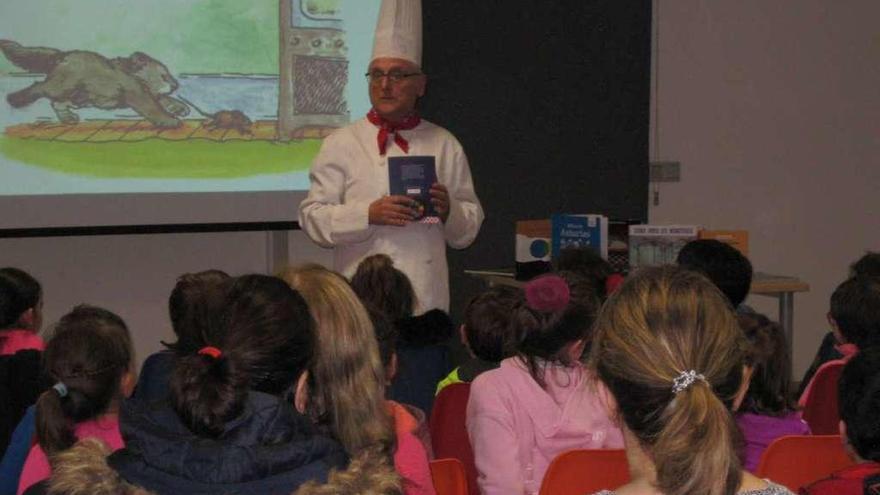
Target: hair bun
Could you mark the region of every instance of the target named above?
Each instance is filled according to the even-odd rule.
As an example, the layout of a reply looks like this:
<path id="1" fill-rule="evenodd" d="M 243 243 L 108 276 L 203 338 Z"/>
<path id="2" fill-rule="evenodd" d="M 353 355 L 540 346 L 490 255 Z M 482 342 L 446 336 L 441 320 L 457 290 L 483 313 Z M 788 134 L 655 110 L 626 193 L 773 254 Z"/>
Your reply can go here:
<path id="1" fill-rule="evenodd" d="M 525 284 L 524 289 L 526 304 L 530 309 L 543 312 L 553 312 L 563 310 L 569 303 L 571 296 L 570 288 L 563 278 L 557 275 L 545 275 L 532 280 Z"/>

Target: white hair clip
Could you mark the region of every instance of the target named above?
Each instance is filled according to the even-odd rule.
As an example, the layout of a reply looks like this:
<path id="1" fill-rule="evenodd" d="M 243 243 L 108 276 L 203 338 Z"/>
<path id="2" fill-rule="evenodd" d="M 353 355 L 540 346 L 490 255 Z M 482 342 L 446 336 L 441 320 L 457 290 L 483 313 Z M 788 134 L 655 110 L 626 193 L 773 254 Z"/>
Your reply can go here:
<path id="1" fill-rule="evenodd" d="M 695 369 L 687 371 L 682 371 L 674 380 L 672 390 L 676 394 L 688 388 L 698 379 L 705 382 L 706 380 L 704 375 L 696 373 Z"/>
<path id="2" fill-rule="evenodd" d="M 52 387 L 59 396 L 61 398 L 65 398 L 68 394 L 68 389 L 64 383 L 60 382 L 58 382 Z"/>

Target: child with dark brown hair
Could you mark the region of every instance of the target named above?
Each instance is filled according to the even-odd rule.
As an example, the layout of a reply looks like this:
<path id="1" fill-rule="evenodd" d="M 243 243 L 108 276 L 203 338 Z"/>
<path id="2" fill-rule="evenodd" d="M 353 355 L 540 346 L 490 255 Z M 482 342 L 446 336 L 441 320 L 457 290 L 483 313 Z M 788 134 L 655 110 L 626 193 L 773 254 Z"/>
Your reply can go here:
<path id="1" fill-rule="evenodd" d="M 766 316 L 756 313 L 744 313 L 738 315 L 738 324 L 749 341 L 748 361 L 752 370 L 750 385 L 743 402 L 736 416 L 737 423 L 745 439 L 744 468 L 749 471 L 754 471 L 764 450 L 777 438 L 788 435 L 805 435 L 810 434 L 809 426 L 802 420 L 792 397 L 790 357 L 783 329 L 779 324 L 770 320 Z"/>
<path id="2" fill-rule="evenodd" d="M 169 390 L 169 381 L 174 365 L 175 355 L 187 355 L 197 350 L 202 337 L 215 322 L 222 311 L 224 284 L 231 278 L 225 272 L 213 269 L 200 272 L 182 274 L 177 280 L 168 300 L 169 315 L 176 341 L 171 343 L 161 342 L 168 349 L 149 355 L 142 365 L 136 389 L 133 396 L 140 400 L 155 400 L 167 397 Z"/>
<path id="3" fill-rule="evenodd" d="M 875 495 L 880 492 L 880 423 L 878 419 L 880 415 L 880 348 L 872 348 L 861 352 L 846 364 L 839 381 L 840 433 L 846 447 L 856 464 L 836 472 L 827 478 L 800 489 L 803 495 Z"/>
<path id="4" fill-rule="evenodd" d="M 199 334 L 193 336 L 194 350 L 178 353 L 171 376 L 169 400 L 148 402 L 137 400 L 127 401 L 121 411 L 121 427 L 126 439 L 126 447 L 108 457 L 108 464 L 127 482 L 163 495 L 180 493 L 203 494 L 290 493 L 309 481 L 325 482 L 331 470 L 344 468 L 349 461 L 341 444 L 318 431 L 304 412 L 308 399 L 308 368 L 314 358 L 316 338 L 308 307 L 302 296 L 279 278 L 255 274 L 238 277 L 227 282 L 221 314 Z"/>
<path id="5" fill-rule="evenodd" d="M 24 271 L 13 267 L 0 268 L 0 355 L 10 355 L 25 349 L 43 350 L 45 346 L 43 339 L 38 335 L 42 321 L 42 287 L 36 279 Z"/>
<path id="6" fill-rule="evenodd" d="M 430 416 L 436 386 L 452 369 L 447 343 L 455 330 L 447 313 L 436 308 L 418 316 L 414 314 L 417 303 L 411 282 L 405 273 L 395 267 L 391 258 L 384 254 L 376 254 L 361 260 L 351 280 L 351 287 L 364 304 L 382 313 L 398 329 L 397 358 L 397 373 L 388 388 L 388 398 L 420 409 Z"/>
<path id="7" fill-rule="evenodd" d="M 122 448 L 123 442 L 119 429 L 118 410 L 122 398 L 130 393 L 134 384 L 132 343 L 127 327 L 120 317 L 109 311 L 95 307 L 82 305 L 75 308 L 60 320 L 44 354 L 44 367 L 56 384 L 41 395 L 37 403 L 36 423 L 37 443 L 31 450 L 24 465 L 19 483 L 18 494 L 51 475 L 49 458 L 73 446 L 78 439 L 95 437 L 103 441 L 112 450 Z"/>
<path id="8" fill-rule="evenodd" d="M 562 451 L 579 448 L 621 448 L 623 444 L 620 430 L 609 417 L 596 388 L 592 386 L 594 375 L 578 360 L 591 340 L 591 331 L 598 305 L 595 287 L 583 278 L 567 273 L 539 276 L 526 284 L 519 300 L 512 309 L 511 323 L 515 355 L 502 361 L 499 368 L 483 373 L 472 382 L 466 415 L 467 430 L 473 449 L 480 490 L 484 495 L 521 495 L 537 493 L 550 462 Z"/>
<path id="9" fill-rule="evenodd" d="M 496 285 L 471 299 L 464 311 L 464 321 L 459 328 L 461 341 L 472 356 L 438 383 L 436 393 L 452 383 L 471 382 L 483 372 L 498 368 L 502 359 L 509 357 L 512 351 L 512 329 L 510 325 L 514 306 L 521 298 L 522 290 L 510 286 Z"/>

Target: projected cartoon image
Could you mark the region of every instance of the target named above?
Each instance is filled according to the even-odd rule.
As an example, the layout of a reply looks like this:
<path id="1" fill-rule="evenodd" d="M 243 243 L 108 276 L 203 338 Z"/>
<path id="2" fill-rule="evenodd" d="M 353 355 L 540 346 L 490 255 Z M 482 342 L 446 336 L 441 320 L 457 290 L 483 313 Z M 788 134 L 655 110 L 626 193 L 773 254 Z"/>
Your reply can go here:
<path id="1" fill-rule="evenodd" d="M 0 8 L 0 171 L 0 195 L 122 192 L 295 190 L 308 188 L 307 170 L 325 135 L 365 113 L 369 106 L 364 81 L 349 76 L 367 66 L 379 0 L 151 0 L 147 2 L 23 0 L 5 0 Z"/>
<path id="2" fill-rule="evenodd" d="M 137 52 L 128 57 L 118 57 L 111 60 L 90 51 L 77 51 L 63 52 L 57 49 L 38 47 L 24 47 L 12 40 L 0 40 L 0 50 L 11 63 L 32 73 L 46 74 L 46 78 L 7 95 L 7 100 L 13 108 L 26 107 L 41 98 L 48 98 L 59 121 L 66 124 L 75 124 L 81 119 L 72 109 L 84 107 L 95 107 L 105 109 L 119 109 L 129 107 L 157 127 L 178 127 L 182 122 L 176 117 L 188 115 L 188 108 L 184 103 L 169 96 L 180 86 L 162 63 L 143 53 Z"/>

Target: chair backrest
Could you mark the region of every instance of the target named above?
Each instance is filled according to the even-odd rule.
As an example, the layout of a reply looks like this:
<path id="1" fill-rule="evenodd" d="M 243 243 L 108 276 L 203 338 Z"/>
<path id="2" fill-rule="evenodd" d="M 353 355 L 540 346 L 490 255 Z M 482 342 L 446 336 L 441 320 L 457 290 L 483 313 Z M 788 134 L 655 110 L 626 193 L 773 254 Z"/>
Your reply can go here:
<path id="1" fill-rule="evenodd" d="M 785 486 L 797 493 L 800 488 L 825 477 L 838 470 L 848 467 L 854 463 L 844 449 L 839 435 L 794 435 L 781 437 L 773 441 L 763 453 L 755 473 L 759 478 L 766 478 Z"/>
<path id="2" fill-rule="evenodd" d="M 838 382 L 844 366 L 844 363 L 829 363 L 821 368 L 815 375 L 805 402 L 802 416 L 809 426 L 813 435 L 833 435 L 838 433 L 839 414 L 838 403 Z"/>
<path id="3" fill-rule="evenodd" d="M 627 459 L 623 449 L 578 449 L 564 452 L 557 456 L 548 467 L 541 485 L 540 495 L 581 495 L 585 493 L 592 493 L 606 489 L 611 490 L 629 482 L 630 478 Z"/>
<path id="4" fill-rule="evenodd" d="M 464 465 L 457 459 L 451 458 L 435 459 L 429 463 L 434 487 L 437 495 L 468 495 L 468 488 L 465 473 Z"/>
<path id="5" fill-rule="evenodd" d="M 470 390 L 470 383 L 453 383 L 443 388 L 435 399 L 429 422 L 433 450 L 436 458 L 456 458 L 464 464 L 469 493 L 473 495 L 478 495 L 477 474 L 472 447 L 471 447 L 466 427 L 466 411 Z"/>

